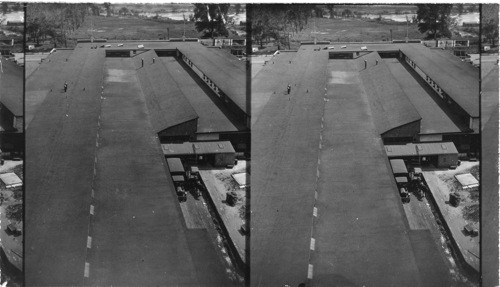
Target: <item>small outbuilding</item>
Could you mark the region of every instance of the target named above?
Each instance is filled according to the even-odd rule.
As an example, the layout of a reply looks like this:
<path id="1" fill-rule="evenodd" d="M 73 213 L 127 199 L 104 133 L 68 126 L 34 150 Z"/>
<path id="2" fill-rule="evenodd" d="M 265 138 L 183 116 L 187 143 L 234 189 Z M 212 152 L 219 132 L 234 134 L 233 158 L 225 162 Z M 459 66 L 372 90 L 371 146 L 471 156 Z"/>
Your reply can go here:
<path id="1" fill-rule="evenodd" d="M 22 181 L 15 173 L 11 172 L 9 173 L 0 174 L 0 180 L 5 184 L 6 188 L 13 188 L 24 185 Z"/>
<path id="2" fill-rule="evenodd" d="M 455 175 L 455 177 L 460 183 L 463 189 L 467 189 L 477 187 L 479 186 L 479 182 L 478 181 L 472 174 L 468 173 L 464 174 Z"/>

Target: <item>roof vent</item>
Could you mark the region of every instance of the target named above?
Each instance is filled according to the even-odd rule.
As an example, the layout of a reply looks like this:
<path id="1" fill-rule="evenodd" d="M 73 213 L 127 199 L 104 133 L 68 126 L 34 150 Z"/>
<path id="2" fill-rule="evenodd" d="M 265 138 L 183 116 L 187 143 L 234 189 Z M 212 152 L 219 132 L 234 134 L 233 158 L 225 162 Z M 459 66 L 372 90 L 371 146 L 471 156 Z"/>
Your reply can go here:
<path id="1" fill-rule="evenodd" d="M 441 144 L 441 146 L 443 150 L 447 150 L 447 146 L 445 144 Z"/>
<path id="2" fill-rule="evenodd" d="M 386 146 L 387 153 L 388 152 L 392 152 L 392 148 L 390 146 Z"/>
<path id="3" fill-rule="evenodd" d="M 224 149 L 224 145 L 222 143 L 218 143 L 218 147 L 221 149 Z"/>
<path id="4" fill-rule="evenodd" d="M 424 148 L 420 145 L 417 145 L 417 149 L 418 151 L 422 151 L 423 149 Z"/>
<path id="5" fill-rule="evenodd" d="M 193 144 L 195 149 L 200 149 L 200 146 L 197 144 Z"/>

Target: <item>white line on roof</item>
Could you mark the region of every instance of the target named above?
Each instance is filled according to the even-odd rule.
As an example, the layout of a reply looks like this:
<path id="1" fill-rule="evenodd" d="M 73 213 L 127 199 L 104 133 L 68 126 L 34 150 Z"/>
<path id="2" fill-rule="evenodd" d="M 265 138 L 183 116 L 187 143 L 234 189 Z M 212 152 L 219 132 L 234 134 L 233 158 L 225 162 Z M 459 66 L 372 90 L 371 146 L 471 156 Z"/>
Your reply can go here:
<path id="1" fill-rule="evenodd" d="M 315 239 L 313 238 L 311 238 L 310 246 L 310 250 L 313 251 L 315 250 Z"/>
<path id="2" fill-rule="evenodd" d="M 89 270 L 90 264 L 87 262 L 85 262 L 84 277 L 88 278 L 89 276 Z"/>
<path id="3" fill-rule="evenodd" d="M 311 264 L 308 265 L 308 270 L 307 279 L 312 279 L 313 277 L 313 265 Z"/>

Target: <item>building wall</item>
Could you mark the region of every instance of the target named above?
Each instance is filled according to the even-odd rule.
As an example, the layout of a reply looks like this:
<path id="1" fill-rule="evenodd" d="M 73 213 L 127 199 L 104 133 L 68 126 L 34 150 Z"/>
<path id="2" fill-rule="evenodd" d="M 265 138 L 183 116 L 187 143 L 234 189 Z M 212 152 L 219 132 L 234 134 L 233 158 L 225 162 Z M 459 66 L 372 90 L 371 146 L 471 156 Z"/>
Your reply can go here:
<path id="1" fill-rule="evenodd" d="M 0 120 L 1 124 L 5 131 L 12 131 L 14 128 L 15 118 L 12 112 L 6 108 L 3 104 L 0 103 Z"/>
<path id="2" fill-rule="evenodd" d="M 220 99 L 223 104 L 230 108 L 230 109 L 237 118 L 246 124 L 247 128 L 250 128 L 251 121 L 249 116 L 228 96 L 206 75 L 183 54 L 179 53 L 184 63 L 188 65 L 206 84 Z"/>
<path id="3" fill-rule="evenodd" d="M 420 131 L 420 120 L 419 120 L 401 126 L 390 130 L 382 134 L 382 138 L 384 139 L 395 138 L 411 138 L 416 139 Z"/>
<path id="4" fill-rule="evenodd" d="M 475 133 L 479 133 L 480 127 L 479 128 L 480 122 L 480 118 L 478 117 L 475 118 L 471 117 L 470 118 L 469 128 L 475 132 Z"/>
<path id="5" fill-rule="evenodd" d="M 430 135 L 419 135 L 419 142 L 439 142 L 443 141 L 443 135 L 441 134 L 432 134 Z"/>
<path id="6" fill-rule="evenodd" d="M 23 131 L 24 127 L 24 117 L 22 116 L 15 116 L 14 119 L 13 127 L 18 131 Z"/>
<path id="7" fill-rule="evenodd" d="M 197 119 L 194 119 L 169 128 L 162 131 L 158 133 L 161 143 L 174 142 L 185 142 L 183 141 L 194 139 L 196 134 L 197 126 Z"/>
<path id="8" fill-rule="evenodd" d="M 430 77 L 413 62 L 410 58 L 403 54 L 404 60 L 418 75 L 424 79 L 427 83 L 436 93 L 448 106 L 455 114 L 459 116 L 460 120 L 472 130 L 478 133 L 479 129 L 479 125 L 477 122 L 477 127 L 475 130 L 475 126 L 472 122 L 470 115 L 459 105 Z"/>
<path id="9" fill-rule="evenodd" d="M 216 154 L 215 156 L 214 163 L 213 161 L 214 166 L 219 167 L 223 166 L 234 165 L 235 157 L 235 153 L 222 153 L 220 154 Z"/>
<path id="10" fill-rule="evenodd" d="M 455 165 L 456 167 L 458 159 L 458 154 L 447 154 L 445 155 L 438 155 L 438 167 L 449 167 Z"/>

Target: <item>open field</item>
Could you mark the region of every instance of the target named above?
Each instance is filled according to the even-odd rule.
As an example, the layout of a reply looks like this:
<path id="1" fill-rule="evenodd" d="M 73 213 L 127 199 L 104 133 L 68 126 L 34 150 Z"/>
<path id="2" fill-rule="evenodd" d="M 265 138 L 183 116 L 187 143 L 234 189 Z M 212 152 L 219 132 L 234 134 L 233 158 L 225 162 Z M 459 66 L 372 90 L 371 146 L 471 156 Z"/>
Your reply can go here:
<path id="1" fill-rule="evenodd" d="M 187 22 L 184 27 L 183 21 L 166 20 L 162 22 L 150 20 L 128 17 L 115 17 L 93 16 L 89 16 L 83 25 L 74 33 L 70 35 L 70 38 L 90 38 L 92 35 L 96 38 L 103 38 L 117 40 L 153 40 L 170 36 L 171 38 L 182 37 L 184 30 L 186 37 L 199 37 L 200 35 L 195 29 L 194 24 Z"/>
<path id="2" fill-rule="evenodd" d="M 407 27 L 406 23 L 391 22 L 354 18 L 349 18 L 345 19 L 341 18 L 330 19 L 324 18 L 311 18 L 305 29 L 297 33 L 290 34 L 291 45 L 290 49 L 297 49 L 301 41 L 311 41 L 315 38 L 319 41 L 344 42 L 378 42 L 391 40 L 391 29 L 392 31 L 392 39 L 405 39 Z M 419 39 L 424 36 L 419 32 L 416 24 L 408 24 L 408 37 L 411 39 Z"/>

